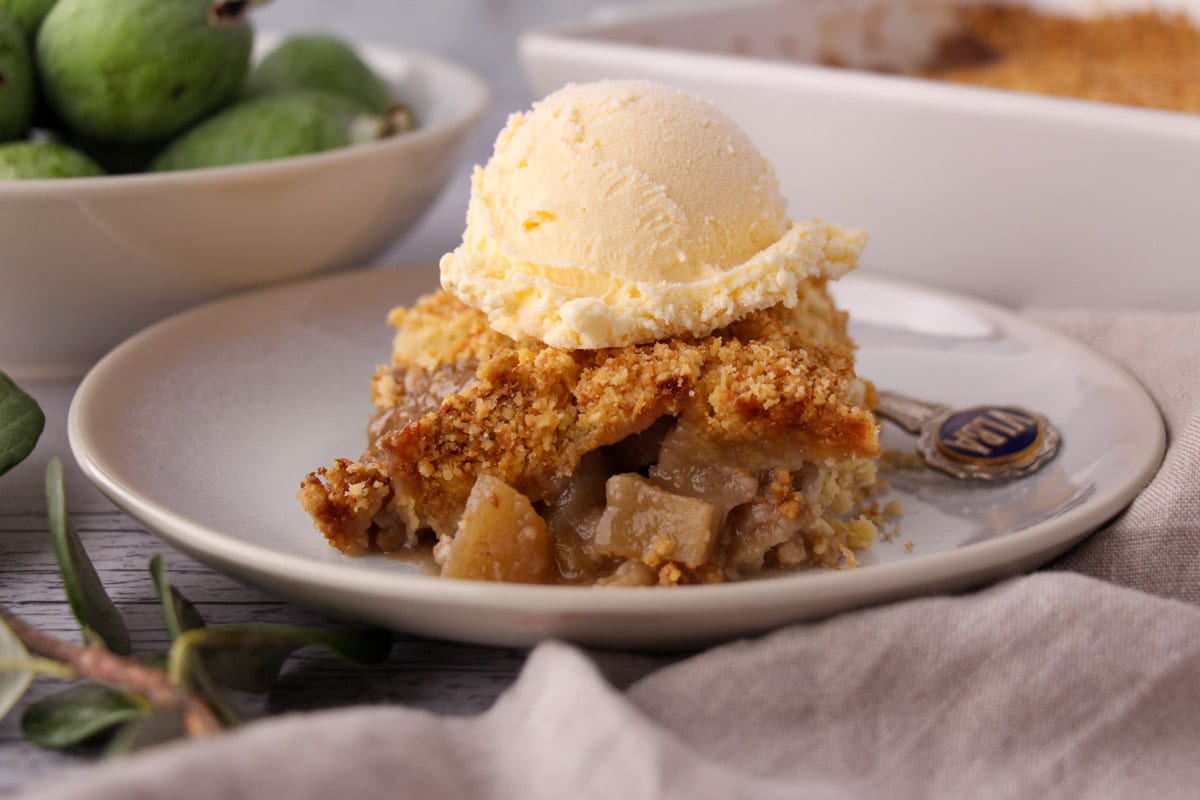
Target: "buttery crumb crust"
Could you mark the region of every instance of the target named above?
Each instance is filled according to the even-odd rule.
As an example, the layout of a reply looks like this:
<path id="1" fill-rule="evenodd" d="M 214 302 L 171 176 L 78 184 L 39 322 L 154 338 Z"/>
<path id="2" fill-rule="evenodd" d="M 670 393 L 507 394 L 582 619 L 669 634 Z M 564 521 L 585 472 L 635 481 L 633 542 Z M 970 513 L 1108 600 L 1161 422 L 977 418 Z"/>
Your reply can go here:
<path id="1" fill-rule="evenodd" d="M 396 308 L 388 318 L 397 330 L 391 366 L 379 368 L 371 384 L 376 416 L 370 428 L 368 447 L 358 462 L 343 459 L 304 478 L 299 500 L 331 543 L 348 554 L 410 546 L 415 532 L 428 527 L 440 535 L 452 535 L 477 477 L 485 473 L 500 479 L 537 503 L 559 493 L 585 454 L 645 430 L 663 416 L 676 417 L 709 442 L 716 456 L 752 469 L 769 466 L 781 450 L 802 454 L 806 462 L 833 462 L 878 456 L 877 425 L 869 409 L 869 389 L 853 373 L 853 346 L 846 334 L 846 315 L 835 308 L 821 279 L 805 283 L 797 307 L 758 311 L 704 338 L 683 338 L 595 351 L 566 351 L 534 342 L 516 342 L 488 328 L 485 316 L 442 291 L 423 297 L 411 308 Z"/>

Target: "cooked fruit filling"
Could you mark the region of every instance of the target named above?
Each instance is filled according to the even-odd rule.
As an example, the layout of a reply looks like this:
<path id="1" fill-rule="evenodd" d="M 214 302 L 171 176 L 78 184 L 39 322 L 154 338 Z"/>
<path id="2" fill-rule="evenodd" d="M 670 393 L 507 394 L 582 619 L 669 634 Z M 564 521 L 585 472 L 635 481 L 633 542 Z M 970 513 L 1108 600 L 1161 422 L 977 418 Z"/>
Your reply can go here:
<path id="1" fill-rule="evenodd" d="M 379 368 L 371 385 L 376 412 L 368 427 L 368 446 L 358 462 L 342 459 L 304 479 L 299 499 L 330 543 L 347 554 L 429 551 L 444 577 L 531 583 L 570 583 L 618 586 L 723 582 L 782 568 L 854 566 L 854 553 L 871 545 L 876 527 L 857 512 L 876 491 L 877 426 L 871 413 L 873 390 L 853 373 L 853 346 L 822 279 L 803 282 L 797 307 L 760 310 L 713 334 L 591 351 L 570 351 L 510 339 L 488 327 L 486 317 L 440 291 L 389 317 L 398 330 L 391 365 Z"/>

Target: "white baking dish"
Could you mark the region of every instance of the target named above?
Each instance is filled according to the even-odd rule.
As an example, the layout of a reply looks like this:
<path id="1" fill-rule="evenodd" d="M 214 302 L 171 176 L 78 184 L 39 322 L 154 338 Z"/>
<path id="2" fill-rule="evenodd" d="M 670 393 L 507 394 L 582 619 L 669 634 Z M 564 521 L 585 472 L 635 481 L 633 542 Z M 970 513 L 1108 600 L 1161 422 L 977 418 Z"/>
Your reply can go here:
<path id="1" fill-rule="evenodd" d="M 570 81 L 639 77 L 660 80 L 710 98 L 739 121 L 776 167 L 793 215 L 861 225 L 872 233 L 863 268 L 971 293 L 1012 305 L 1077 305 L 1171 309 L 1200 309 L 1200 116 L 978 88 L 858 70 L 825 67 L 815 62 L 833 52 L 845 64 L 872 60 L 896 68 L 921 55 L 944 20 L 933 3 L 874 0 L 795 0 L 597 16 L 593 21 L 528 33 L 520 42 L 521 59 L 533 92 L 540 96 Z M 1089 13 L 1098 6 L 1086 0 L 1035 0 L 1029 4 L 1049 10 Z M 1184 11 L 1200 22 L 1200 0 L 1177 0 L 1156 5 Z M 1138 7 L 1140 2 L 1108 2 L 1103 9 Z"/>

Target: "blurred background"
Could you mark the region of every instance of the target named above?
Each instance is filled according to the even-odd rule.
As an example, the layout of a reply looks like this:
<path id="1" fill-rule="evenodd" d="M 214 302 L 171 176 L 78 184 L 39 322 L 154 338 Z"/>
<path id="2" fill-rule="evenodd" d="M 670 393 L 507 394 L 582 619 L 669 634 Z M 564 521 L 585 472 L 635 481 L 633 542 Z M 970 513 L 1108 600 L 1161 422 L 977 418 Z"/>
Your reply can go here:
<path id="1" fill-rule="evenodd" d="M 711 100 L 740 125 L 775 168 L 794 219 L 818 217 L 870 230 L 863 273 L 909 280 L 1011 305 L 1192 308 L 1200 288 L 1196 271 L 1177 267 L 1181 254 L 1200 250 L 1200 228 L 1194 224 L 1200 135 L 1195 108 L 1175 102 L 1200 97 L 1191 83 L 1200 67 L 1200 34 L 1178 20 L 1097 28 L 1091 51 L 1034 12 L 1106 17 L 1108 9 L 1188 10 L 1200 22 L 1200 0 L 464 0 L 420 4 L 383 0 L 275 0 L 253 11 L 254 26 L 264 34 L 318 33 L 462 65 L 487 83 L 492 102 L 460 151 L 457 127 L 429 125 L 444 142 L 399 138 L 351 160 L 313 159 L 223 175 L 240 189 L 227 195 L 199 189 L 222 181 L 161 180 L 145 193 L 122 181 L 100 183 L 77 197 L 72 186 L 0 186 L 0 274 L 7 282 L 9 303 L 0 293 L 0 366 L 48 374 L 76 372 L 129 334 L 174 311 L 228 292 L 363 261 L 385 241 L 398 240 L 370 264 L 431 265 L 461 241 L 473 164 L 484 162 L 507 116 L 569 81 L 649 77 Z M 1009 41 L 985 35 L 963 23 L 960 5 L 1016 5 Z M 474 80 L 437 90 L 427 77 L 407 89 L 429 92 L 478 118 Z M 969 73 L 977 65 L 997 61 L 991 68 L 937 82 L 911 79 L 943 56 Z M 80 325 L 60 326 L 45 308 L 67 309 Z M 543 32 L 526 40 L 527 77 L 520 66 L 518 43 L 531 31 Z M 1141 281 L 1094 280 L 1099 268 L 1108 276 L 1139 274 Z M 107 274 L 104 297 L 96 297 L 94 274 Z M 544 33 L 565 23 L 577 26 L 573 35 Z M 277 167 L 296 183 L 264 179 Z M 666 11 L 621 23 L 612 18 Z M 410 61 L 394 56 L 401 77 Z"/>
<path id="2" fill-rule="evenodd" d="M 428 52 L 462 63 L 486 78 L 494 96 L 483 125 L 475 132 L 456 175 L 438 201 L 415 229 L 379 259 L 379 263 L 404 264 L 435 262 L 443 253 L 457 245 L 463 230 L 468 199 L 470 167 L 487 159 L 496 135 L 508 114 L 528 106 L 532 98 L 521 74 L 516 53 L 516 40 L 521 32 L 535 27 L 579 20 L 601 7 L 668 5 L 662 0 L 632 0 L 622 3 L 599 0 L 440 0 L 434 3 L 409 3 L 396 0 L 276 0 L 254 14 L 258 30 L 283 32 L 326 31 L 354 40 Z M 670 5 L 689 5 L 675 0 Z"/>

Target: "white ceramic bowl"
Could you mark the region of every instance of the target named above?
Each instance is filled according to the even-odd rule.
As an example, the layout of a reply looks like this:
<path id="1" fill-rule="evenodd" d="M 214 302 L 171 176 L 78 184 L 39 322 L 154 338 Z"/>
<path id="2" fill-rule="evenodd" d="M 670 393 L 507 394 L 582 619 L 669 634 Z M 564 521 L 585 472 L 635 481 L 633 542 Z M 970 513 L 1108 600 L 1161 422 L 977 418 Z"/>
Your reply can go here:
<path id="1" fill-rule="evenodd" d="M 0 182 L 0 370 L 29 377 L 79 373 L 116 343 L 148 324 L 194 304 L 243 289 L 362 264 L 388 247 L 420 218 L 452 174 L 464 141 L 485 110 L 489 92 L 482 81 L 464 68 L 430 56 L 363 46 L 359 52 L 414 110 L 421 126 L 415 131 L 381 141 L 324 153 L 250 165 L 172 173 L 59 180 Z M 260 43 L 268 48 L 274 37 L 265 36 Z"/>
<path id="2" fill-rule="evenodd" d="M 754 3 L 601 15 L 588 22 L 532 32 L 520 41 L 521 59 L 534 94 L 543 95 L 566 83 L 611 78 L 653 78 L 710 98 L 737 120 L 775 165 L 793 214 L 863 226 L 871 232 L 863 269 L 982 296 L 1004 304 L 1189 309 L 1200 307 L 1200 223 L 1200 116 L 962 86 L 817 64 L 823 51 L 837 53 L 846 64 L 880 55 L 903 59 L 906 49 L 926 47 L 930 39 L 901 18 L 907 7 L 919 21 L 930 0 L 793 0 L 785 3 Z M 1145 6 L 1136 0 L 1028 0 L 1027 5 L 1078 13 Z M 1187 12 L 1200 23 L 1200 0 L 1161 0 L 1154 5 Z"/>

